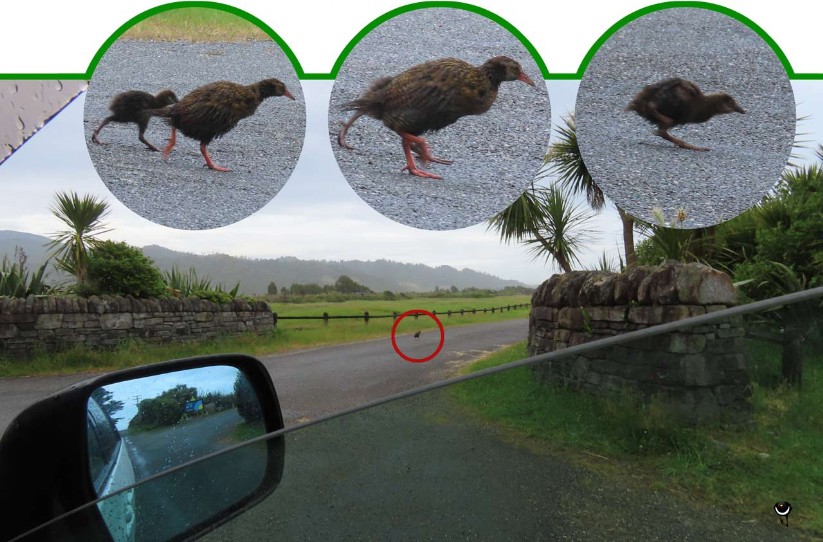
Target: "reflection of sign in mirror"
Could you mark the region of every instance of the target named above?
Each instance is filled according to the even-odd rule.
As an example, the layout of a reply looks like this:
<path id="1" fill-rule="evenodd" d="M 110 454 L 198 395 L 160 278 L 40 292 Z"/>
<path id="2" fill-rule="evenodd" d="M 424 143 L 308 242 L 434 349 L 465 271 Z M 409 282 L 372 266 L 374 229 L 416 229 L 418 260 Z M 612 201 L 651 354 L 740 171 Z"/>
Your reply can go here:
<path id="1" fill-rule="evenodd" d="M 265 433 L 263 412 L 256 392 L 243 372 L 232 366 L 209 366 L 122 381 L 102 386 L 92 392 L 90 401 L 123 440 L 124 448 L 134 461 L 134 479 L 138 481 L 174 466 Z"/>
<path id="2" fill-rule="evenodd" d="M 199 400 L 195 400 L 186 402 L 184 406 L 184 412 L 189 413 L 199 412 L 204 410 L 203 400 L 201 399 Z"/>

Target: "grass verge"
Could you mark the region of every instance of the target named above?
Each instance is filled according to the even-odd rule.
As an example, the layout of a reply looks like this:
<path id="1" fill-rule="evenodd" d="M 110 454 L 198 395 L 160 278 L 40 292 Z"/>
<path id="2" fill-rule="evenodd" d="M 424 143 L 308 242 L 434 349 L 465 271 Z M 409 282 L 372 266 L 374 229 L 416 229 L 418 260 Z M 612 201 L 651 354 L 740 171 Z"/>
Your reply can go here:
<path id="1" fill-rule="evenodd" d="M 124 33 L 123 39 L 162 41 L 184 40 L 194 42 L 237 42 L 255 40 L 270 40 L 271 38 L 257 26 L 238 16 L 221 10 L 206 8 L 179 8 L 159 13 L 141 21 Z"/>
<path id="2" fill-rule="evenodd" d="M 667 489 L 753 519 L 778 521 L 772 509 L 776 501 L 787 500 L 793 504 L 792 526 L 811 536 L 823 536 L 823 501 L 820 497 L 823 486 L 823 369 L 810 351 L 802 392 L 755 382 L 753 395 L 754 423 L 749 427 L 735 429 L 721 426 L 687 427 L 678 423 L 661 403 L 643 404 L 630 394 L 619 394 L 606 398 L 599 398 L 537 383 L 528 368 L 519 368 L 452 387 L 454 397 L 483 419 L 511 430 L 519 443 L 540 451 L 560 453 L 578 462 L 616 476 L 625 476 L 627 470 L 656 489 Z M 772 345 L 752 344 L 750 360 L 755 374 L 770 383 L 779 372 L 780 354 Z M 470 372 L 524 358 L 527 354 L 524 343 L 503 350 L 473 365 Z"/>

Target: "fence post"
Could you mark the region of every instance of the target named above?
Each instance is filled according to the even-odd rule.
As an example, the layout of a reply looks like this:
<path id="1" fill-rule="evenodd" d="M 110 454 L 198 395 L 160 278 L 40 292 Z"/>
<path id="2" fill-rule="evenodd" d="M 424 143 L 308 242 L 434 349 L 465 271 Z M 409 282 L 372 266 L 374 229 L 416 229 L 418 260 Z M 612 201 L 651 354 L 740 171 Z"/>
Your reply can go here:
<path id="1" fill-rule="evenodd" d="M 369 320 L 369 313 L 370 312 L 366 311 L 364 313 L 364 318 L 365 324 L 368 324 Z"/>
<path id="2" fill-rule="evenodd" d="M 491 310 L 492 314 L 496 313 L 495 312 L 495 307 L 492 307 Z"/>
<path id="3" fill-rule="evenodd" d="M 328 325 L 329 320 L 329 316 L 328 312 L 324 312 L 323 315 L 323 319 L 324 325 Z"/>
<path id="4" fill-rule="evenodd" d="M 396 311 L 393 311 L 392 315 L 393 321 L 396 321 L 399 315 L 398 314 Z"/>
<path id="5" fill-rule="evenodd" d="M 464 309 L 461 308 L 460 313 L 462 317 L 464 314 Z"/>
<path id="6" fill-rule="evenodd" d="M 450 318 L 452 314 L 452 312 L 453 311 L 449 310 L 447 312 L 447 317 L 449 317 Z"/>

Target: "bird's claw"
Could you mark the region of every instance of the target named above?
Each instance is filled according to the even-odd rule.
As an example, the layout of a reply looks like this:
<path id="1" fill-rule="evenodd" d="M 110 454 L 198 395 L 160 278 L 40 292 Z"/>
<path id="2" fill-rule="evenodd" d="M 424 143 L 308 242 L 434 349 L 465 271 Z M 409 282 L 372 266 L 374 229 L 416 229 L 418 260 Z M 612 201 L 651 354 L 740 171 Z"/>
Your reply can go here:
<path id="1" fill-rule="evenodd" d="M 411 175 L 417 176 L 425 178 L 438 179 L 442 179 L 442 177 L 438 175 L 431 173 L 425 171 L 418 168 L 411 168 L 407 165 L 402 168 L 400 172 L 408 170 Z"/>

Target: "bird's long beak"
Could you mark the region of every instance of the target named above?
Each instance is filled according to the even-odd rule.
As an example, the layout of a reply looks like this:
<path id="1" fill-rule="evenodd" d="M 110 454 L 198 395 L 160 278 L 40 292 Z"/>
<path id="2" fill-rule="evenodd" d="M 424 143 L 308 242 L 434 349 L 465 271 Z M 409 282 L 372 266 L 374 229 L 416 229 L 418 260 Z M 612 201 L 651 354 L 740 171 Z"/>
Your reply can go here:
<path id="1" fill-rule="evenodd" d="M 284 96 L 292 100 L 295 100 L 294 96 L 287 90 L 284 90 L 283 95 Z"/>
<path id="2" fill-rule="evenodd" d="M 735 106 L 735 111 L 739 113 L 744 114 L 746 113 L 745 109 L 743 109 L 739 104 Z"/>
<path id="3" fill-rule="evenodd" d="M 531 86 L 535 86 L 534 82 L 523 72 L 521 71 L 519 77 L 518 75 L 518 80 L 530 85 Z"/>

